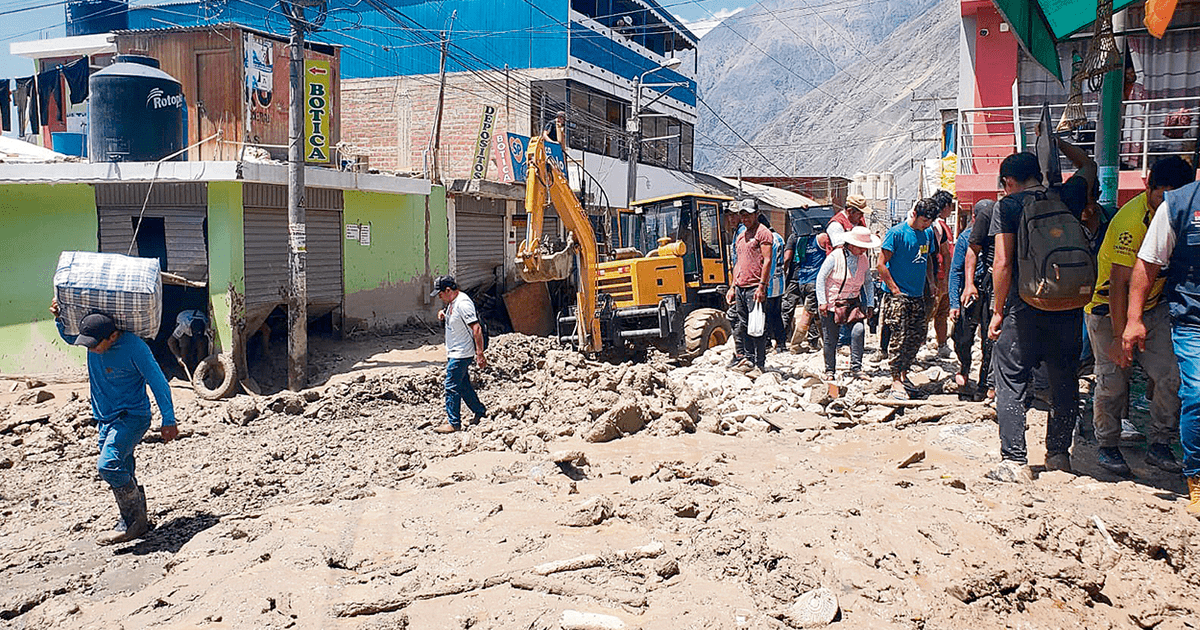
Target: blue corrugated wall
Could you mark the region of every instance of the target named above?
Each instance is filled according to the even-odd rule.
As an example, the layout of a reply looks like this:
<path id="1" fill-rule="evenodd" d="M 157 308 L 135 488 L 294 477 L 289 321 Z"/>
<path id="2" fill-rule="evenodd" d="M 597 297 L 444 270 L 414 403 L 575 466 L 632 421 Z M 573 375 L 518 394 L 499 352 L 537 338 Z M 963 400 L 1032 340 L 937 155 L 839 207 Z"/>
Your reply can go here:
<path id="1" fill-rule="evenodd" d="M 437 73 L 439 66 L 438 32 L 446 26 L 450 15 L 456 11 L 447 71 L 563 67 L 567 66 L 569 3 L 562 0 L 384 0 L 408 18 L 401 26 L 359 0 L 331 0 L 327 20 L 320 31 L 309 36 L 314 41 L 343 45 L 341 73 L 344 78 L 362 78 Z M 273 0 L 233 0 L 215 11 L 206 9 L 200 2 L 131 8 L 128 28 L 145 29 L 233 22 L 285 36 L 289 26 Z"/>

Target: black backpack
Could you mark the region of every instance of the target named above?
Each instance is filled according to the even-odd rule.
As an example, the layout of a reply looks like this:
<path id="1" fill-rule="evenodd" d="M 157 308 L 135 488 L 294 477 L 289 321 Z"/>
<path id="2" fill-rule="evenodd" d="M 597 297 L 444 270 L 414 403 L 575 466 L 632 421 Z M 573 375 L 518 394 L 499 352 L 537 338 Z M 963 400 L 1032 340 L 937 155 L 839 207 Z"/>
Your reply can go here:
<path id="1" fill-rule="evenodd" d="M 1068 208 L 1054 190 L 1043 192 L 1039 191 L 1026 196 L 1017 233 L 1017 249 L 1018 291 L 1022 300 L 1038 309 L 1049 311 L 1063 311 L 1081 308 L 1090 302 L 1097 277 L 1097 265 L 1089 240 L 1081 222 Z"/>

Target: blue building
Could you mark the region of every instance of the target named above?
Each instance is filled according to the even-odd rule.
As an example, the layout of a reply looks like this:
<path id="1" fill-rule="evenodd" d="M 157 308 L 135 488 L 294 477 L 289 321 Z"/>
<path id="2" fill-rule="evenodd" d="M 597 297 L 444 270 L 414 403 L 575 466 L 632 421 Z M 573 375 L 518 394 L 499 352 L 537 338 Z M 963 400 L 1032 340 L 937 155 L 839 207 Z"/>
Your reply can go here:
<path id="1" fill-rule="evenodd" d="M 690 172 L 696 108 L 696 37 L 654 0 L 405 0 L 400 2 L 332 0 L 318 19 L 325 20 L 312 39 L 342 46 L 341 73 L 344 94 L 376 83 L 355 82 L 398 77 L 421 77 L 408 92 L 436 77 L 441 59 L 441 33 L 448 33 L 446 69 L 455 88 L 447 91 L 441 142 L 452 154 L 441 156 L 447 176 L 463 175 L 466 164 L 452 153 L 455 101 L 464 99 L 505 105 L 507 124 L 504 131 L 529 136 L 551 122 L 557 111 L 567 111 L 569 148 L 621 160 L 627 156 L 626 128 L 638 76 L 645 76 L 642 103 L 654 101 L 642 118 L 642 138 L 665 138 L 644 142 L 641 161 L 649 165 Z M 128 8 L 128 29 L 135 30 L 234 22 L 277 34 L 287 34 L 288 22 L 274 0 L 199 0 Z M 415 128 L 409 135 L 417 146 L 397 147 L 398 152 L 378 151 L 385 143 L 367 133 L 355 133 L 355 97 L 345 94 L 342 116 L 346 142 L 369 148 L 372 166 L 425 172 L 427 156 L 419 164 L 388 153 L 428 153 Z M 674 56 L 687 61 L 674 69 L 661 67 Z M 624 201 L 623 191 L 607 190 L 610 197 Z M 528 122 L 514 120 L 513 110 L 528 115 Z M 471 126 L 478 127 L 477 112 Z M 373 112 L 367 120 L 379 121 Z"/>

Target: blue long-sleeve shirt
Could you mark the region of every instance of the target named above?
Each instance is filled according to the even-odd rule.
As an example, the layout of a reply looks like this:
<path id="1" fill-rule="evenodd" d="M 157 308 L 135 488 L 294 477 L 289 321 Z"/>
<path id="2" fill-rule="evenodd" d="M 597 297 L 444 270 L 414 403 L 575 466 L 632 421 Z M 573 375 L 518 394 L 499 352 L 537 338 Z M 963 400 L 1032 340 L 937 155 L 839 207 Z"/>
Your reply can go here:
<path id="1" fill-rule="evenodd" d="M 176 424 L 170 388 L 164 375 L 147 344 L 134 334 L 122 332 L 114 343 L 103 353 L 87 351 L 87 362 L 91 402 L 94 418 L 101 422 L 110 422 L 125 414 L 149 419 L 152 414 L 146 388 L 148 384 L 153 393 L 162 415 L 162 426 L 172 426 Z M 57 324 L 60 335 L 67 342 L 73 344 L 77 336 L 67 335 L 60 320 Z"/>
<path id="2" fill-rule="evenodd" d="M 965 260 L 973 227 L 968 226 L 959 236 L 956 241 L 948 278 L 948 289 L 951 309 L 961 309 L 961 295 L 964 283 Z"/>

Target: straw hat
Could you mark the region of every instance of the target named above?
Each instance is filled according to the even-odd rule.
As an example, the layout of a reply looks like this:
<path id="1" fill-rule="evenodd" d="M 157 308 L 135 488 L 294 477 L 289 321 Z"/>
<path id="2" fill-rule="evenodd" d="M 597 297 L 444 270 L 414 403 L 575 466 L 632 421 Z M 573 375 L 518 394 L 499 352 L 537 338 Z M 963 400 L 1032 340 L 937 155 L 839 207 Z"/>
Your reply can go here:
<path id="1" fill-rule="evenodd" d="M 840 234 L 841 240 L 843 244 L 852 245 L 868 249 L 875 249 L 881 246 L 882 241 L 866 227 L 862 226 L 855 226 L 851 231 Z"/>
<path id="2" fill-rule="evenodd" d="M 871 210 L 865 197 L 855 194 L 857 195 L 851 195 L 847 198 L 846 205 L 846 209 L 856 209 L 864 213 L 869 213 Z"/>

